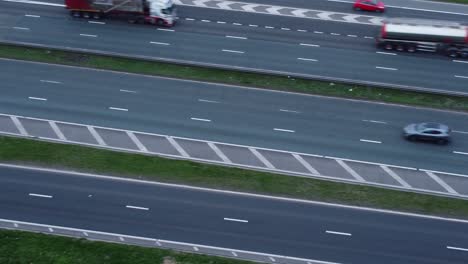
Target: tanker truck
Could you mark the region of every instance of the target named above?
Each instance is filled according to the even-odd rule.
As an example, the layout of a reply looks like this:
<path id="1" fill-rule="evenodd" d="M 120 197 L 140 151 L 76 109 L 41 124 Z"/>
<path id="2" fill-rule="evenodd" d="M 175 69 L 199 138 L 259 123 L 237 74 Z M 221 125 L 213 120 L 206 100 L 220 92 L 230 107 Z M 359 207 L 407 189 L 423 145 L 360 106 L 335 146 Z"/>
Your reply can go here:
<path id="1" fill-rule="evenodd" d="M 442 21 L 423 19 L 395 18 L 384 21 L 379 35 L 376 39 L 377 47 L 387 50 L 391 50 L 404 51 L 413 53 L 418 51 L 444 54 L 453 58 L 459 57 L 468 58 L 468 28 L 466 24 L 449 21 Z"/>
<path id="2" fill-rule="evenodd" d="M 65 0 L 66 9 L 70 10 L 70 15 L 74 17 L 80 17 L 90 19 L 101 19 L 105 17 L 116 17 L 125 19 L 132 23 L 148 23 L 163 26 L 173 26 L 176 20 L 176 10 L 172 0 Z"/>

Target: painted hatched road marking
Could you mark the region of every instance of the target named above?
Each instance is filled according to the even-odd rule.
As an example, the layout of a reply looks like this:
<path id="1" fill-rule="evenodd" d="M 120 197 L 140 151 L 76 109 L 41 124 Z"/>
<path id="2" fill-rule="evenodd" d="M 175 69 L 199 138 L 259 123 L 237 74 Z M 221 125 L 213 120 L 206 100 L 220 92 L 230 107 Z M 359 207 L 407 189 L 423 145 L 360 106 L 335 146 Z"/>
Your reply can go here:
<path id="1" fill-rule="evenodd" d="M 166 137 L 170 144 L 179 152 L 181 156 L 186 157 L 190 157 L 187 152 L 183 149 L 173 137 L 169 136 L 167 137 Z"/>
<path id="2" fill-rule="evenodd" d="M 133 142 L 140 150 L 144 152 L 148 152 L 147 148 L 142 144 L 140 140 L 136 137 L 134 133 L 130 131 L 126 131 L 126 132 L 129 137 Z"/>
<path id="3" fill-rule="evenodd" d="M 227 163 L 231 164 L 232 162 L 216 145 L 216 144 L 212 142 L 208 142 L 209 147 L 226 163 Z"/>
<path id="4" fill-rule="evenodd" d="M 98 143 L 98 144 L 102 146 L 106 146 L 107 145 L 100 135 L 99 134 L 95 129 L 93 126 L 87 126 L 87 127 L 89 131 Z"/>
<path id="5" fill-rule="evenodd" d="M 424 172 L 428 175 L 435 181 L 440 185 L 447 191 L 452 194 L 458 194 L 453 188 L 446 183 L 439 177 L 432 172 L 428 171 L 426 171 Z"/>
<path id="6" fill-rule="evenodd" d="M 309 172 L 316 175 L 320 175 L 320 173 L 314 168 L 298 154 L 297 153 L 293 153 L 294 158 L 300 162 Z"/>
<path id="7" fill-rule="evenodd" d="M 340 165 L 349 173 L 357 180 L 362 182 L 366 182 L 365 181 L 359 174 L 346 164 L 343 160 L 337 159 L 336 158 L 336 162 Z"/>
<path id="8" fill-rule="evenodd" d="M 388 167 L 383 165 L 380 165 L 381 168 L 388 174 L 392 177 L 403 186 L 407 188 L 412 188 L 408 183 L 401 178 L 401 177 Z"/>
<path id="9" fill-rule="evenodd" d="M 275 168 L 263 155 L 254 148 L 252 147 L 247 148 L 261 161 L 264 165 L 270 169 L 275 169 Z"/>
<path id="10" fill-rule="evenodd" d="M 22 135 L 23 135 L 27 136 L 28 134 L 24 127 L 17 117 L 15 116 L 10 116 L 11 119 L 14 124 L 20 133 Z"/>
<path id="11" fill-rule="evenodd" d="M 60 139 L 65 141 L 67 140 L 63 133 L 62 132 L 55 122 L 51 121 L 48 121 L 49 124 L 58 137 Z"/>

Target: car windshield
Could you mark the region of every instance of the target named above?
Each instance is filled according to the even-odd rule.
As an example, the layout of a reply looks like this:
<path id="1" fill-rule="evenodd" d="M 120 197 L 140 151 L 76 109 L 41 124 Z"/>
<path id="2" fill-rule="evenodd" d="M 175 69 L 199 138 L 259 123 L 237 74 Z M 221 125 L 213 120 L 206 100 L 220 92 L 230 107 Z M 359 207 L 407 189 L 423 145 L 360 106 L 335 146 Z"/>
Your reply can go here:
<path id="1" fill-rule="evenodd" d="M 422 123 L 418 125 L 417 126 L 417 130 L 421 131 L 422 130 L 429 129 L 427 128 L 436 129 L 440 129 L 440 125 L 436 123 Z"/>
<path id="2" fill-rule="evenodd" d="M 174 6 L 171 6 L 171 7 L 164 9 L 162 9 L 162 13 L 165 14 L 172 14 L 174 9 Z"/>

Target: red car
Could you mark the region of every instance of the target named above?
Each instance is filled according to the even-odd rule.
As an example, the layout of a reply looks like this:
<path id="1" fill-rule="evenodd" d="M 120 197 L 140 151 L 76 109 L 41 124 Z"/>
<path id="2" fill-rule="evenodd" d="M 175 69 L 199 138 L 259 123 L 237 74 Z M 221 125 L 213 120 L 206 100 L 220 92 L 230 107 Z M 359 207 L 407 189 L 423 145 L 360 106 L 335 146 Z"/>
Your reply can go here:
<path id="1" fill-rule="evenodd" d="M 354 10 L 361 10 L 377 12 L 384 12 L 385 8 L 385 6 L 383 2 L 378 0 L 356 0 L 353 6 Z"/>

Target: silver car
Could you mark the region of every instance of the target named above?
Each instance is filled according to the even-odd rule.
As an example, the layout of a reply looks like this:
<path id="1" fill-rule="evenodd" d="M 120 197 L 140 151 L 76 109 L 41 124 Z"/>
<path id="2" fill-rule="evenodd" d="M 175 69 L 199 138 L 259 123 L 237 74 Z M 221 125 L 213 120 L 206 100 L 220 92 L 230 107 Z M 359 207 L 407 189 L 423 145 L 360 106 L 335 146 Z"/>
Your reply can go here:
<path id="1" fill-rule="evenodd" d="M 403 128 L 403 134 L 405 138 L 411 141 L 415 141 L 417 140 L 424 141 L 428 141 L 435 142 L 439 144 L 446 144 L 450 142 L 450 135 L 451 129 L 447 125 L 436 123 L 417 123 L 413 124 L 409 124 Z"/>

